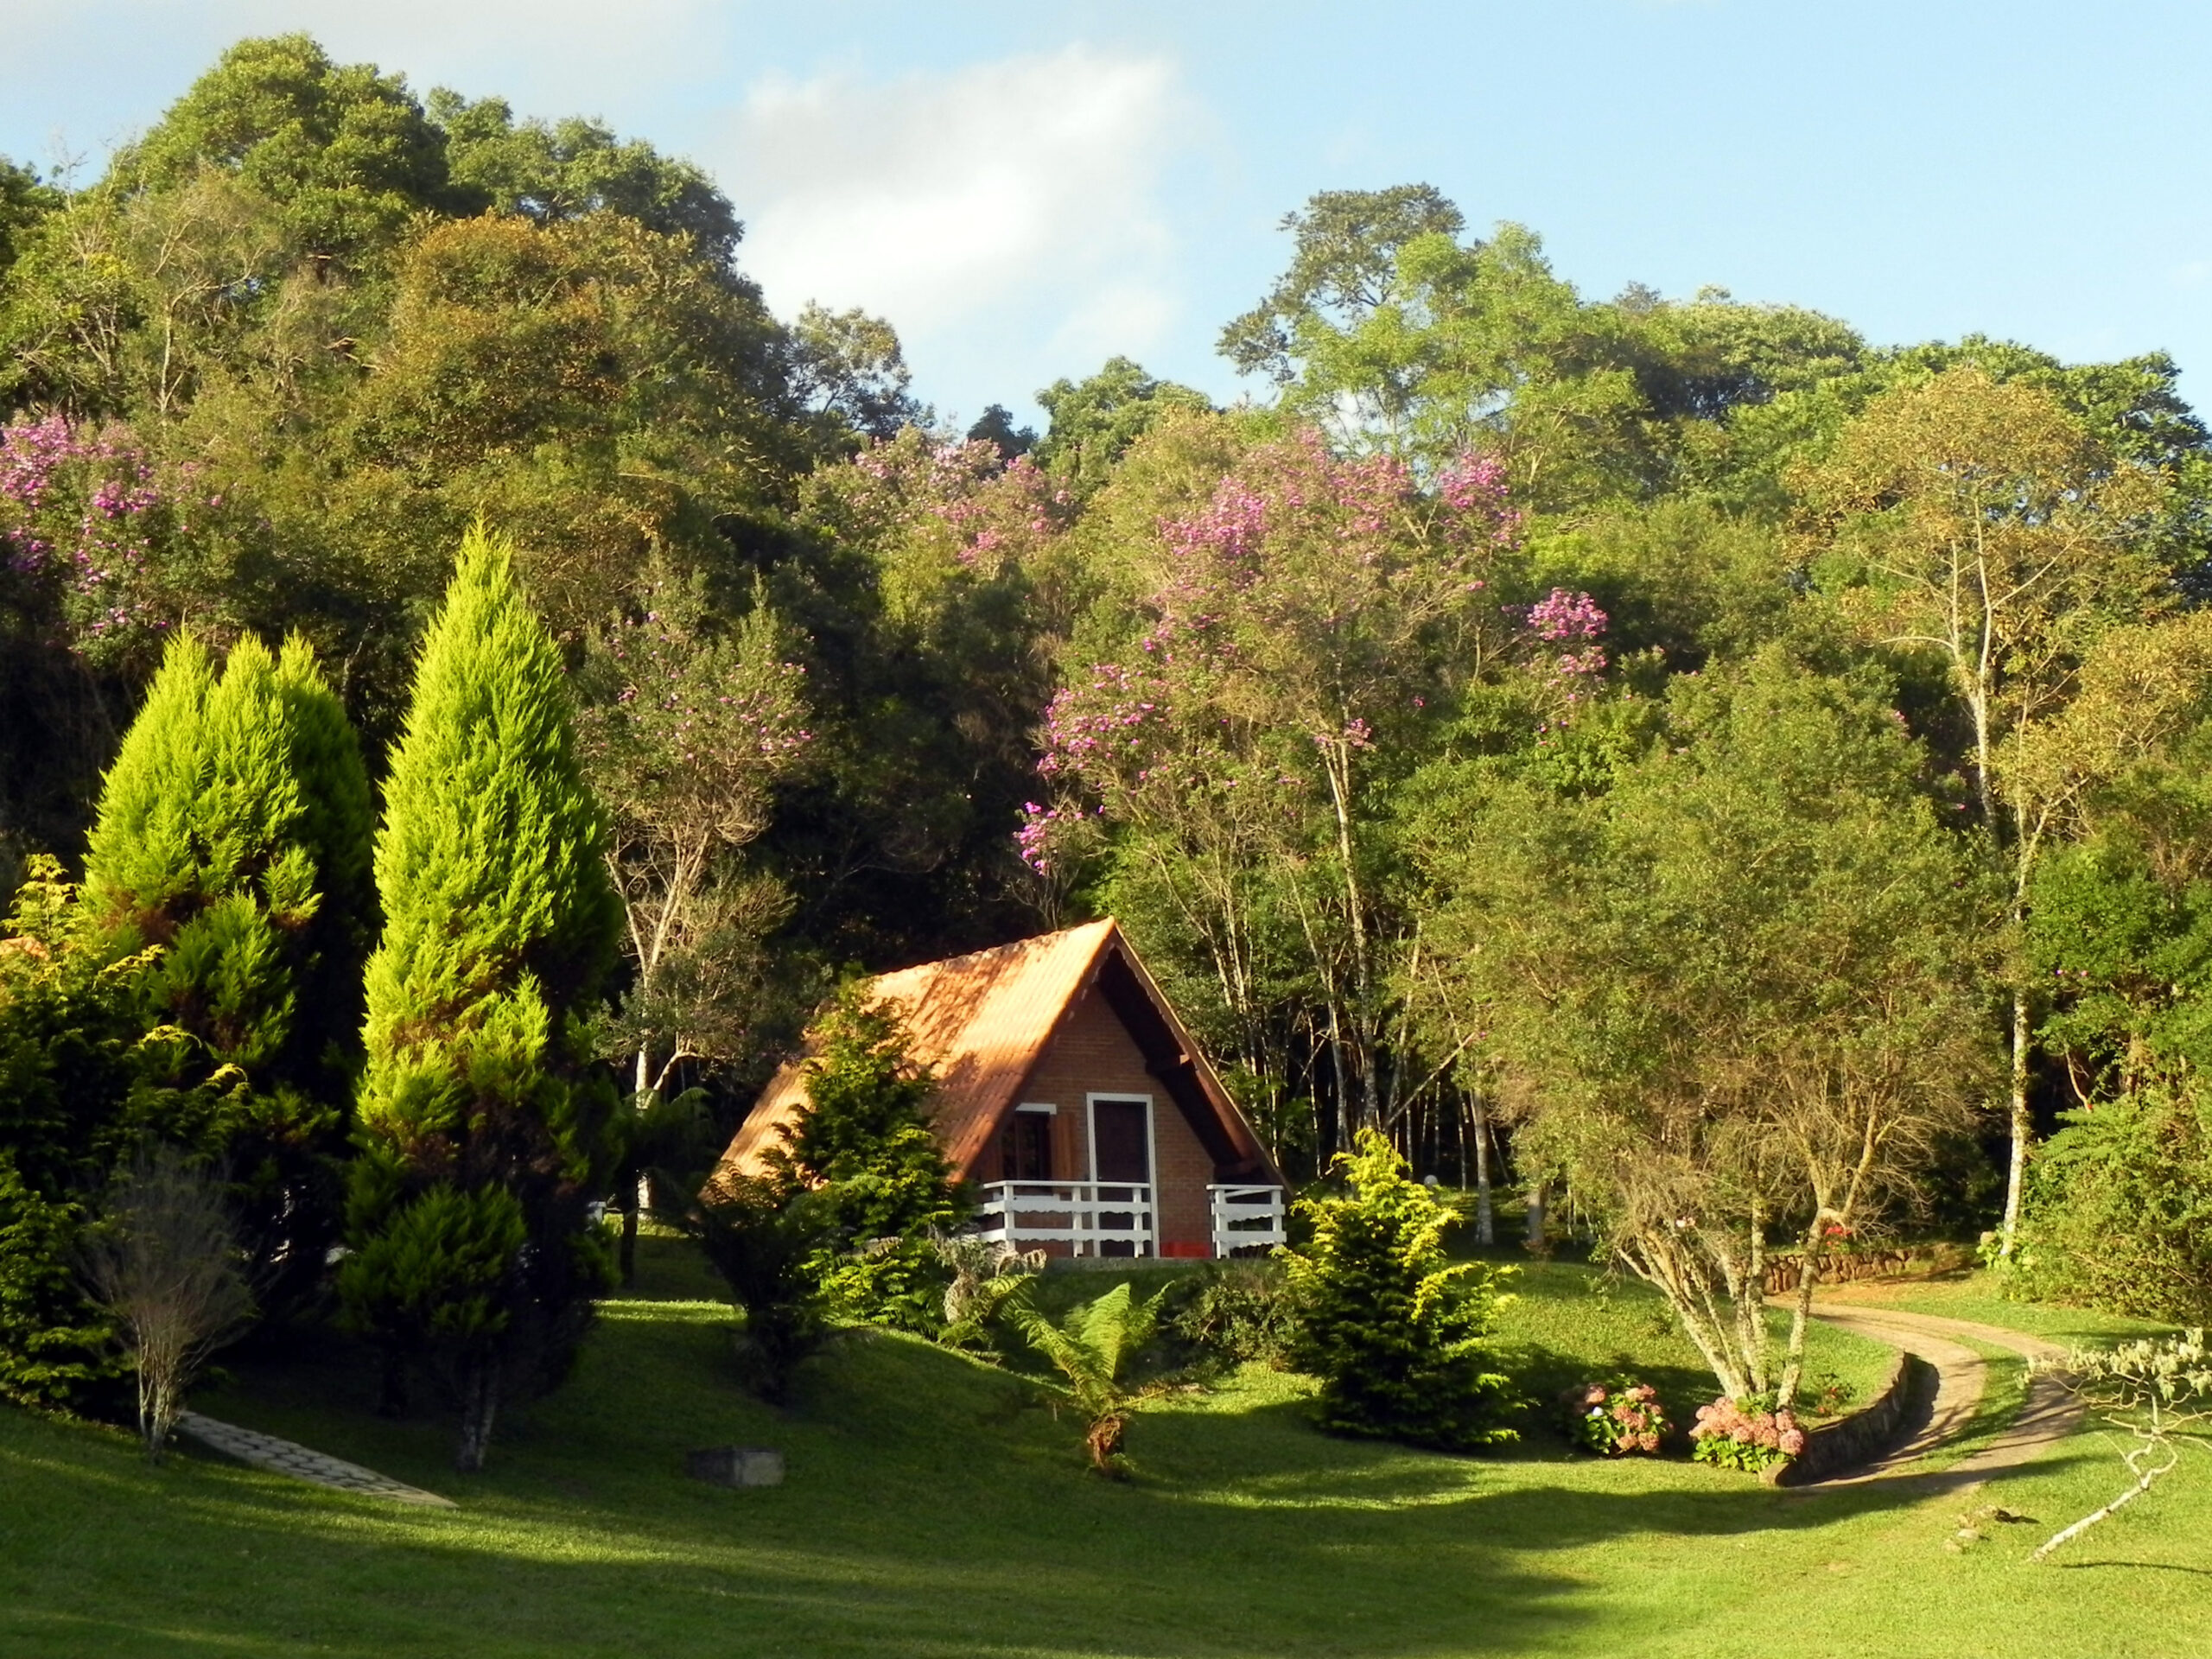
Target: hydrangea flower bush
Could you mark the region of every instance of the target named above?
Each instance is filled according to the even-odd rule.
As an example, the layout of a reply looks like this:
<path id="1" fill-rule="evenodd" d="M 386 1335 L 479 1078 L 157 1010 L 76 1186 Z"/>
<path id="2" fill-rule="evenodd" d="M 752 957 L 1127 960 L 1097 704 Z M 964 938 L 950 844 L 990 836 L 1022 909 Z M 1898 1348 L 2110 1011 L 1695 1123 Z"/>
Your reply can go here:
<path id="1" fill-rule="evenodd" d="M 1802 1454 L 1807 1438 L 1793 1411 L 1769 1409 L 1759 1401 L 1740 1402 L 1725 1396 L 1699 1408 L 1691 1432 L 1694 1459 L 1754 1474 Z"/>
<path id="2" fill-rule="evenodd" d="M 1574 1443 L 1608 1457 L 1637 1453 L 1656 1455 L 1671 1427 L 1656 1389 L 1648 1383 L 1615 1381 L 1587 1382 L 1567 1394 L 1570 1438 Z"/>

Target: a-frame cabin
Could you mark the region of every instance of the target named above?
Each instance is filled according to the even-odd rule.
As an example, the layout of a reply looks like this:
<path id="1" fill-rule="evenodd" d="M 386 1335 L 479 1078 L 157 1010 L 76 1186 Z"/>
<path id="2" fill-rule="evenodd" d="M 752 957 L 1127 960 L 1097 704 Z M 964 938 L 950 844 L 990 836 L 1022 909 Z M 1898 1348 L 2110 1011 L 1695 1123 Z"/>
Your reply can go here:
<path id="1" fill-rule="evenodd" d="M 932 1123 L 954 1170 L 982 1192 L 982 1225 L 1017 1248 L 1065 1255 L 1210 1257 L 1281 1243 L 1284 1183 L 1280 1172 L 1116 924 L 1110 919 L 882 976 L 871 984 L 871 1001 L 896 1003 L 913 1037 L 912 1058 L 936 1073 Z M 778 1071 L 725 1153 L 719 1173 L 753 1173 L 805 1103 L 804 1054 Z"/>

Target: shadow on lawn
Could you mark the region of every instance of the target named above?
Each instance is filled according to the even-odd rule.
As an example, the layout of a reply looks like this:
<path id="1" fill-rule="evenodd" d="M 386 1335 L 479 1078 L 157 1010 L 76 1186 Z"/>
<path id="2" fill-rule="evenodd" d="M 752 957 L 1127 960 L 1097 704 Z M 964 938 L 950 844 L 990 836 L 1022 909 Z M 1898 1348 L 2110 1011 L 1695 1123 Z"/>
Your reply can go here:
<path id="1" fill-rule="evenodd" d="M 699 1303 L 628 1301 L 609 1308 L 569 1387 L 504 1421 L 489 1474 L 457 1481 L 442 1414 L 393 1424 L 369 1414 L 373 1371 L 342 1338 L 305 1338 L 276 1364 L 251 1362 L 208 1408 L 460 1498 L 460 1511 L 399 1511 L 218 1465 L 146 1472 L 124 1448 L 43 1427 L 67 1455 L 0 1466 L 0 1479 L 62 1487 L 82 1514 L 132 1513 L 162 1559 L 162 1588 L 73 1559 L 63 1534 L 24 1530 L 12 1572 L 36 1594 L 0 1611 L 0 1634 L 77 1630 L 54 1651 L 206 1652 L 467 1653 L 474 1659 L 569 1654 L 917 1656 L 1122 1654 L 1165 1659 L 1542 1651 L 1585 1641 L 1603 1605 L 1584 1567 L 1550 1563 L 1552 1554 L 1662 1532 L 1701 1538 L 1813 1528 L 1920 1500 L 1918 1483 L 1783 1493 L 1678 1464 L 1568 1462 L 1553 1441 L 1466 1459 L 1319 1435 L 1300 1402 L 1146 1411 L 1131 1429 L 1141 1478 L 1113 1484 L 1083 1473 L 1078 1427 L 1028 1406 L 1017 1380 L 915 1339 L 873 1336 L 841 1343 L 807 1368 L 798 1408 L 775 1414 L 738 1390 L 727 1313 Z M 779 1446 L 792 1471 L 785 1487 L 733 1493 L 683 1479 L 683 1452 L 717 1442 Z"/>

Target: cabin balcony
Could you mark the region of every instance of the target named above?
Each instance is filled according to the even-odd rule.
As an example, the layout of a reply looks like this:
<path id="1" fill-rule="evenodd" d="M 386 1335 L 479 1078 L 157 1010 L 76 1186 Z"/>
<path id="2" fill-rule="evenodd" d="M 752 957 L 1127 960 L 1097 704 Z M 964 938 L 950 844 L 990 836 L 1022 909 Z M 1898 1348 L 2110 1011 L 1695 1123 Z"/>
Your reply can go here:
<path id="1" fill-rule="evenodd" d="M 1154 1187 L 1148 1183 L 1015 1180 L 984 1184 L 976 1225 L 981 1235 L 997 1237 L 1015 1251 L 1039 1248 L 1078 1257 L 1162 1255 Z M 1216 1184 L 1207 1188 L 1213 1256 L 1225 1257 L 1241 1249 L 1270 1248 L 1283 1242 L 1283 1191 L 1280 1186 Z"/>

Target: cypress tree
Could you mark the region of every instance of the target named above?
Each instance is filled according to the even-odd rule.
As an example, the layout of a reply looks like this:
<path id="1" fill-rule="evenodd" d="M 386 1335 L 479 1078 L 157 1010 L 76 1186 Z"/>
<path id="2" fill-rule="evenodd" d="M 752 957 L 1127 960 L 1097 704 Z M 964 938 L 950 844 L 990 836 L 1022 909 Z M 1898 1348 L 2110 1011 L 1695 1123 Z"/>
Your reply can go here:
<path id="1" fill-rule="evenodd" d="M 831 1228 L 832 1238 L 816 1255 L 815 1270 L 834 1307 L 850 1318 L 930 1332 L 943 1324 L 943 1290 L 950 1279 L 933 1246 L 933 1235 L 959 1229 L 972 1213 L 972 1196 L 957 1182 L 931 1126 L 929 1105 L 937 1087 L 933 1075 L 910 1060 L 910 1034 L 895 1009 L 871 1006 L 861 983 L 849 983 L 809 1033 L 813 1056 L 805 1065 L 807 1104 L 767 1160 L 785 1194 L 811 1193 Z"/>
<path id="2" fill-rule="evenodd" d="M 265 1295 L 281 1305 L 319 1278 L 340 1210 L 344 1106 L 355 1068 L 360 968 L 369 924 L 370 793 L 356 740 L 305 642 L 293 638 L 275 655 L 251 636 L 236 644 L 219 675 L 198 642 L 175 639 L 106 779 L 87 855 L 79 923 L 100 956 L 116 961 L 158 946 L 147 963 L 124 976 L 136 1023 L 150 1035 L 123 1121 L 226 1166 Z"/>
<path id="3" fill-rule="evenodd" d="M 413 699 L 392 763 L 374 862 L 385 930 L 366 972 L 366 1057 L 348 1222 L 353 1249 L 340 1276 L 351 1319 L 385 1350 L 389 1404 L 406 1361 L 428 1360 L 455 1389 L 462 1410 L 457 1465 L 480 1469 L 501 1397 L 524 1384 L 558 1380 L 583 1332 L 608 1268 L 587 1207 L 605 1194 L 619 1143 L 613 1078 L 593 1063 L 588 1028 L 613 960 L 620 911 L 602 861 L 602 827 L 574 754 L 564 678 L 556 646 L 515 586 L 506 546 L 472 531 L 418 663 Z"/>

